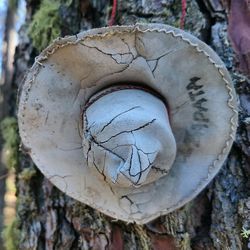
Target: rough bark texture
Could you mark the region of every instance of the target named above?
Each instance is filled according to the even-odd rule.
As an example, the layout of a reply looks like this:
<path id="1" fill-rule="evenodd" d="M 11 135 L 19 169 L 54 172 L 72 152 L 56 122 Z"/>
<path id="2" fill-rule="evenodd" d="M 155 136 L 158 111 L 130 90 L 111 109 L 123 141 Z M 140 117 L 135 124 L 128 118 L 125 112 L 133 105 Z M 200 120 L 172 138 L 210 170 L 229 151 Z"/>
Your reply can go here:
<path id="1" fill-rule="evenodd" d="M 230 70 L 240 101 L 240 119 L 237 137 L 227 161 L 220 172 L 214 180 L 197 198 L 182 208 L 166 216 L 161 217 L 149 224 L 142 226 L 115 221 L 93 209 L 68 197 L 54 187 L 37 169 L 27 155 L 21 154 L 17 178 L 18 196 L 16 225 L 20 231 L 17 238 L 20 249 L 139 249 L 247 249 L 248 239 L 243 239 L 241 235 L 242 228 L 250 229 L 250 200 L 249 196 L 250 174 L 249 158 L 250 154 L 249 143 L 250 135 L 249 100 L 250 88 L 249 81 L 235 69 L 234 54 L 227 37 L 227 20 L 226 11 L 218 1 L 206 0 L 187 0 L 187 12 L 184 29 L 197 36 L 215 49 Z M 120 1 L 118 3 L 116 24 L 133 24 L 137 22 L 156 22 L 168 24 L 179 27 L 181 12 L 181 0 L 150 0 L 144 1 L 136 0 Z M 111 7 L 109 2 L 104 0 L 94 0 L 82 1 L 74 0 L 61 3 L 59 12 L 61 35 L 74 34 L 85 29 L 107 25 Z M 32 46 L 32 42 L 27 33 L 28 25 L 39 7 L 38 1 L 27 0 L 27 24 L 20 30 L 20 43 L 16 51 L 15 64 L 15 75 L 13 85 L 16 89 L 21 83 L 26 70 L 30 67 L 38 51 Z"/>

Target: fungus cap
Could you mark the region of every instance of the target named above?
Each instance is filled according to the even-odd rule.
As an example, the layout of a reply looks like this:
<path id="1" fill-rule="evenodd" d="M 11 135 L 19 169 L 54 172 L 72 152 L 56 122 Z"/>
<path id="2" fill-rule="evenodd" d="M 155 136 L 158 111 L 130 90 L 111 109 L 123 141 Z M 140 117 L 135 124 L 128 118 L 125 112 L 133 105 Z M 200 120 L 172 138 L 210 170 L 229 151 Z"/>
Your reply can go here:
<path id="1" fill-rule="evenodd" d="M 234 139 L 237 122 L 236 96 L 229 75 L 223 63 L 211 48 L 193 36 L 181 30 L 163 24 L 138 24 L 134 26 L 119 26 L 89 30 L 74 36 L 57 39 L 37 57 L 23 84 L 20 96 L 18 116 L 20 133 L 23 143 L 36 165 L 51 182 L 68 195 L 103 212 L 109 216 L 129 222 L 145 223 L 180 207 L 195 197 L 211 180 L 219 170 L 228 154 Z M 170 141 L 172 153 L 168 155 L 169 165 L 167 171 L 158 176 L 152 175 L 151 170 L 142 176 L 142 185 L 131 185 L 122 177 L 117 177 L 121 172 L 133 183 L 135 175 L 128 176 L 127 160 L 110 172 L 106 171 L 103 177 L 93 171 L 93 166 L 88 166 L 88 150 L 95 154 L 109 151 L 111 160 L 117 157 L 106 148 L 100 151 L 98 143 L 89 149 L 88 144 L 98 137 L 98 131 L 105 132 L 102 138 L 103 143 L 121 132 L 114 129 L 118 128 L 123 130 L 128 120 L 129 132 L 145 124 L 146 120 L 137 120 L 141 113 L 126 117 L 120 122 L 120 114 L 132 108 L 129 101 L 116 111 L 110 107 L 110 113 L 101 120 L 99 111 L 102 106 L 105 114 L 108 108 L 102 105 L 112 100 L 117 100 L 113 107 L 119 107 L 119 98 L 127 98 L 136 106 L 145 100 L 152 108 L 142 109 L 145 118 L 160 120 L 156 130 L 165 131 L 163 137 L 153 140 L 158 136 L 151 131 L 145 136 L 156 142 L 149 146 L 158 152 L 160 156 L 154 155 L 151 161 L 163 164 L 164 160 L 165 141 Z M 134 87 L 135 91 L 123 89 L 116 92 L 109 92 L 88 106 L 92 97 L 104 91 L 119 87 L 122 83 Z M 138 162 L 139 157 L 132 156 L 131 149 L 140 151 L 122 131 L 122 137 L 131 147 L 119 152 Z M 97 133 L 95 137 L 91 137 L 84 121 L 87 112 L 97 127 L 91 132 Z M 144 148 L 150 139 L 145 140 L 144 134 L 138 132 L 136 136 Z M 112 129 L 107 129 L 109 137 L 105 139 L 107 121 L 116 119 Z M 144 89 L 158 93 L 162 97 L 157 97 Z M 136 163 L 134 169 L 145 165 Z M 103 158 L 100 153 L 99 167 Z M 108 146 L 120 144 L 115 141 Z M 168 110 L 164 110 L 165 102 Z M 107 175 L 111 181 L 106 181 Z M 166 118 L 162 118 L 165 111 Z M 110 135 L 115 130 L 116 134 Z"/>

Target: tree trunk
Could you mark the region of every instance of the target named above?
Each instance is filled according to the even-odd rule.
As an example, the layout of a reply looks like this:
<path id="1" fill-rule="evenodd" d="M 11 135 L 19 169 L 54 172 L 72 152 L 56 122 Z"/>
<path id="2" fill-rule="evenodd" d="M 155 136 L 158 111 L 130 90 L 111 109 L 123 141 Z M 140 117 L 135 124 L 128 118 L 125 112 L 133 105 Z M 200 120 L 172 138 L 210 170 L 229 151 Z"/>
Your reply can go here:
<path id="1" fill-rule="evenodd" d="M 117 249 L 236 249 L 247 249 L 248 239 L 241 236 L 242 228 L 249 229 L 250 225 L 249 170 L 249 159 L 250 153 L 248 141 L 250 137 L 249 126 L 249 107 L 247 103 L 250 91 L 249 84 L 246 77 L 238 72 L 234 66 L 233 53 L 227 37 L 227 18 L 225 10 L 218 0 L 188 0 L 187 5 L 184 29 L 198 37 L 214 48 L 230 71 L 241 101 L 240 118 L 236 141 L 226 162 L 218 175 L 200 195 L 182 208 L 143 226 L 115 221 L 84 204 L 80 203 L 65 195 L 54 187 L 37 169 L 27 155 L 21 153 L 19 159 L 19 166 L 17 170 L 17 216 L 15 225 L 19 231 L 12 234 L 19 249 Z M 89 0 L 81 1 L 77 0 L 51 1 L 43 0 L 41 8 L 36 0 L 27 0 L 27 12 L 26 23 L 20 31 L 20 43 L 17 49 L 15 59 L 15 75 L 13 84 L 16 88 L 20 86 L 25 72 L 32 64 L 35 56 L 39 53 L 39 38 L 42 43 L 49 43 L 54 33 L 53 28 L 60 28 L 61 35 L 75 34 L 82 30 L 97 27 L 106 26 L 111 12 L 112 3 L 104 0 Z M 154 22 L 163 23 L 179 27 L 182 11 L 181 0 L 148 0 L 144 1 L 134 0 L 119 0 L 116 12 L 115 24 L 133 24 L 137 22 Z M 37 14 L 42 8 L 51 8 L 52 12 L 57 15 L 58 23 L 51 26 L 49 21 L 50 15 L 44 16 L 45 21 L 32 30 L 31 17 L 38 18 Z M 59 8 L 54 9 L 50 6 L 51 2 L 58 3 Z M 35 31 L 40 31 L 39 37 L 35 37 Z"/>
<path id="2" fill-rule="evenodd" d="M 0 79 L 0 134 L 2 133 L 1 128 L 3 124 L 1 123 L 4 118 L 10 114 L 10 107 L 9 103 L 11 94 L 11 88 L 13 73 L 13 64 L 15 48 L 15 39 L 16 33 L 14 25 L 15 25 L 16 2 L 14 0 L 12 6 L 9 2 L 6 9 L 6 13 L 1 13 L 2 15 L 5 14 L 5 22 L 3 35 L 2 54 L 2 63 L 0 66 L 1 68 Z M 5 158 L 6 153 L 3 146 L 3 140 L 2 135 L 0 135 L 0 232 L 4 231 L 3 230 L 4 224 L 4 207 L 6 206 L 5 202 L 6 184 L 6 180 L 8 176 L 8 171 L 6 165 L 6 156 Z M 4 247 L 3 246 L 2 237 L 0 237 L 0 248 Z"/>

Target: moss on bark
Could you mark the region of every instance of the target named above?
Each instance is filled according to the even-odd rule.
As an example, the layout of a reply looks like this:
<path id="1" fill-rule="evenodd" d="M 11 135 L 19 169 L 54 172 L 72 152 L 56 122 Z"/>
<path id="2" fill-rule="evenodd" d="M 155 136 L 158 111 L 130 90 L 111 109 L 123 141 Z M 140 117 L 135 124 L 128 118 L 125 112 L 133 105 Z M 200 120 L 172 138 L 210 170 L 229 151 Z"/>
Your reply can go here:
<path id="1" fill-rule="evenodd" d="M 39 51 L 40 51 L 50 44 L 54 39 L 61 35 L 61 28 L 63 20 L 61 18 L 59 14 L 59 10 L 62 5 L 69 6 L 72 2 L 72 0 L 57 0 L 53 1 L 47 0 L 42 0 L 40 7 L 35 14 L 32 21 L 29 26 L 28 31 L 29 36 L 31 37 L 33 46 Z"/>
<path id="2" fill-rule="evenodd" d="M 18 127 L 16 118 L 12 117 L 6 117 L 0 124 L 0 130 L 2 137 L 4 141 L 3 150 L 3 155 L 4 161 L 9 169 L 14 168 L 14 169 L 18 167 L 19 161 L 19 148 L 20 140 L 18 132 Z"/>

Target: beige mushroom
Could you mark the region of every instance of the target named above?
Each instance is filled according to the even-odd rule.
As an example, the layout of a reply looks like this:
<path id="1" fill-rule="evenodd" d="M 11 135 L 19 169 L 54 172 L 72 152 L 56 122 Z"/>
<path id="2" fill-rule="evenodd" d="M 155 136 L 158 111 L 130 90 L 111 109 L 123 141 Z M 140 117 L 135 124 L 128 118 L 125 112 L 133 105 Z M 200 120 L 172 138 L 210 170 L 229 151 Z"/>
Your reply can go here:
<path id="1" fill-rule="evenodd" d="M 29 150 L 31 156 L 37 166 L 51 182 L 68 195 L 103 212 L 109 216 L 129 222 L 145 223 L 161 215 L 166 214 L 182 206 L 196 196 L 211 180 L 219 170 L 228 154 L 234 139 L 237 122 L 237 109 L 235 93 L 228 72 L 219 57 L 205 44 L 188 33 L 166 25 L 156 24 L 138 24 L 134 26 L 125 26 L 94 29 L 74 36 L 59 39 L 42 52 L 31 69 L 22 88 L 18 112 L 20 133 L 23 143 Z"/>

